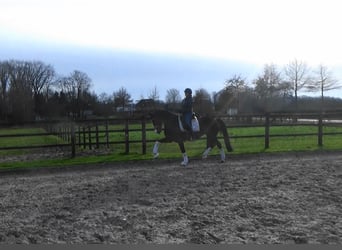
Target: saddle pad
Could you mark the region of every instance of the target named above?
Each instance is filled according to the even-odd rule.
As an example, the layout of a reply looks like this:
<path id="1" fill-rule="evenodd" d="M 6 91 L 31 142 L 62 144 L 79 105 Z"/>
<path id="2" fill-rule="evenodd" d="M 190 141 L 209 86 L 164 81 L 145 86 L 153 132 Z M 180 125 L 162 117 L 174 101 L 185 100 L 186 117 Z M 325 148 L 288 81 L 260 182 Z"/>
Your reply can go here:
<path id="1" fill-rule="evenodd" d="M 178 119 L 179 127 L 182 132 L 185 132 L 186 131 L 183 126 L 181 118 L 181 116 L 182 115 L 178 114 Z"/>

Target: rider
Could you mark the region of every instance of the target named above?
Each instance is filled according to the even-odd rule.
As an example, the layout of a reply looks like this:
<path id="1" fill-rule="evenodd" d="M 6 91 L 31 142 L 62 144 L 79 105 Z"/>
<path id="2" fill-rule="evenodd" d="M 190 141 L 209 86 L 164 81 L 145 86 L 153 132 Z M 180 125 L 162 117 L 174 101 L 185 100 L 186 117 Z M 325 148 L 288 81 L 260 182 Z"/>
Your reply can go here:
<path id="1" fill-rule="evenodd" d="M 190 133 L 191 137 L 192 135 L 192 127 L 191 123 L 193 111 L 193 107 L 192 90 L 189 88 L 184 89 L 185 97 L 182 101 L 182 112 L 186 126 L 186 128 Z"/>

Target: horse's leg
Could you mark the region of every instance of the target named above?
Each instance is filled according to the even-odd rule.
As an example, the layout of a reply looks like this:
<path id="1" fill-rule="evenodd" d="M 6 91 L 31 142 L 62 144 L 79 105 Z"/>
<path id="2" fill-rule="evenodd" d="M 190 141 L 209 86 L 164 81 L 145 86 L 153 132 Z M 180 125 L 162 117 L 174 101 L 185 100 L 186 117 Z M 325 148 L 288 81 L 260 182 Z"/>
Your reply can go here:
<path id="1" fill-rule="evenodd" d="M 158 141 L 156 141 L 153 148 L 153 157 L 154 159 L 158 158 L 159 154 L 159 150 L 160 142 Z"/>
<path id="2" fill-rule="evenodd" d="M 210 136 L 207 136 L 207 148 L 202 155 L 202 159 L 206 159 L 211 150 L 216 146 L 219 148 L 220 152 L 221 161 L 222 163 L 225 162 L 225 158 L 226 156 L 223 148 L 221 143 L 220 142 L 216 137 L 214 138 Z"/>
<path id="3" fill-rule="evenodd" d="M 216 141 L 216 144 L 220 151 L 221 161 L 221 163 L 225 162 L 226 155 L 225 154 L 224 147 L 223 149 L 222 145 L 219 140 L 216 139 L 217 143 Z"/>
<path id="4" fill-rule="evenodd" d="M 207 146 L 206 150 L 204 151 L 202 155 L 202 159 L 207 159 L 207 158 L 209 154 L 213 148 L 214 146 L 215 148 L 215 143 L 213 143 L 214 139 L 213 137 L 207 134 L 206 146 Z"/>
<path id="5" fill-rule="evenodd" d="M 207 147 L 207 149 L 203 152 L 202 157 L 202 159 L 207 159 L 208 155 L 212 149 L 211 147 Z"/>
<path id="6" fill-rule="evenodd" d="M 184 142 L 178 142 L 178 144 L 183 156 L 183 161 L 181 163 L 182 166 L 186 166 L 188 163 L 189 162 L 188 157 L 185 150 Z"/>

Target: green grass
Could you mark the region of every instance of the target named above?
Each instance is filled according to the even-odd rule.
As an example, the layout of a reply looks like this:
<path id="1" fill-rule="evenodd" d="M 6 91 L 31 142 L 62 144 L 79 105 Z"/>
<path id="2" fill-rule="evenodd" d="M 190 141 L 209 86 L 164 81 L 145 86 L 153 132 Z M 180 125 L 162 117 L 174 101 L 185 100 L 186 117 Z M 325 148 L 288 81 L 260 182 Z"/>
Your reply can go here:
<path id="1" fill-rule="evenodd" d="M 303 136 L 273 137 L 271 136 L 276 135 L 312 133 L 316 134 L 318 130 L 316 126 L 275 126 L 270 128 L 270 148 L 264 149 L 264 138 L 234 138 L 234 136 L 241 136 L 264 135 L 264 127 L 242 128 L 229 128 L 229 134 L 232 136 L 231 143 L 235 151 L 228 154 L 249 154 L 283 152 L 325 150 L 338 150 L 342 149 L 342 135 L 325 135 L 323 138 L 323 147 L 318 147 L 317 135 L 311 136 Z M 121 144 L 110 145 L 110 154 L 104 155 L 78 156 L 74 158 L 68 157 L 61 159 L 51 159 L 23 162 L 0 163 L 0 169 L 13 169 L 35 167 L 59 167 L 72 165 L 91 164 L 99 164 L 111 162 L 139 161 L 152 159 L 152 150 L 154 143 L 152 142 L 147 144 L 147 154 L 143 156 L 141 143 L 130 143 L 130 154 L 125 154 L 125 145 Z M 62 143 L 67 143 L 60 138 L 55 136 L 37 136 L 33 137 L 22 137 L 0 138 L 0 147 L 31 145 L 40 145 Z M 161 159 L 181 159 L 180 149 L 176 143 L 161 144 L 159 150 Z M 189 157 L 200 157 L 205 148 L 205 139 L 192 142 L 186 142 L 185 145 Z M 11 134 L 40 133 L 46 132 L 40 128 L 15 128 L 13 129 L 0 129 L 0 135 Z M 119 130 L 110 134 L 109 141 L 124 141 L 125 137 L 123 125 L 111 125 L 109 130 Z M 7 150 L 5 151 L 0 151 L 0 156 L 26 154 L 31 150 Z M 342 127 L 325 126 L 323 130 L 324 133 L 337 132 L 342 132 Z M 138 131 L 131 131 L 129 135 L 129 140 L 141 140 L 141 133 Z M 156 140 L 164 136 L 156 134 L 152 131 L 148 131 L 146 136 L 148 140 Z M 129 127 L 131 129 L 140 129 L 142 125 L 136 124 Z M 86 151 L 90 150 L 82 147 L 77 148 L 77 152 Z M 105 142 L 105 137 L 104 133 L 100 133 L 101 138 L 100 142 Z M 219 152 L 216 147 L 211 154 L 218 156 Z M 152 128 L 151 124 L 147 124 L 147 128 Z M 104 130 L 104 127 L 100 127 L 99 130 Z M 222 143 L 224 139 L 219 139 Z M 95 142 L 94 138 L 91 142 Z"/>
<path id="2" fill-rule="evenodd" d="M 0 138 L 0 147 L 10 147 L 23 146 L 23 147 L 27 146 L 50 145 L 66 143 L 60 138 L 55 136 L 49 135 L 44 136 L 24 136 L 8 137 L 4 137 Z M 30 134 L 47 133 L 43 128 L 11 128 L 9 129 L 0 129 L 0 135 L 11 135 Z M 21 149 L 19 150 L 8 150 L 4 151 L 0 150 L 0 156 L 11 155 L 18 155 L 27 153 L 32 150 L 26 149 Z"/>

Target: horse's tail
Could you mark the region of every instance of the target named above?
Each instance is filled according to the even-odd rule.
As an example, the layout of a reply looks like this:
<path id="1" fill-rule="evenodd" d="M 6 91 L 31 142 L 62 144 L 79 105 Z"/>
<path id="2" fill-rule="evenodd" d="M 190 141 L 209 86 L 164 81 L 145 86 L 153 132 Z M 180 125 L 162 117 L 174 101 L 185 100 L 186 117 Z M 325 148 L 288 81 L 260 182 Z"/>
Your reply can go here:
<path id="1" fill-rule="evenodd" d="M 216 119 L 216 120 L 219 127 L 219 130 L 222 132 L 224 139 L 225 144 L 228 151 L 228 152 L 232 152 L 233 150 L 233 149 L 230 143 L 230 139 L 227 131 L 227 128 L 224 122 L 219 118 Z"/>

